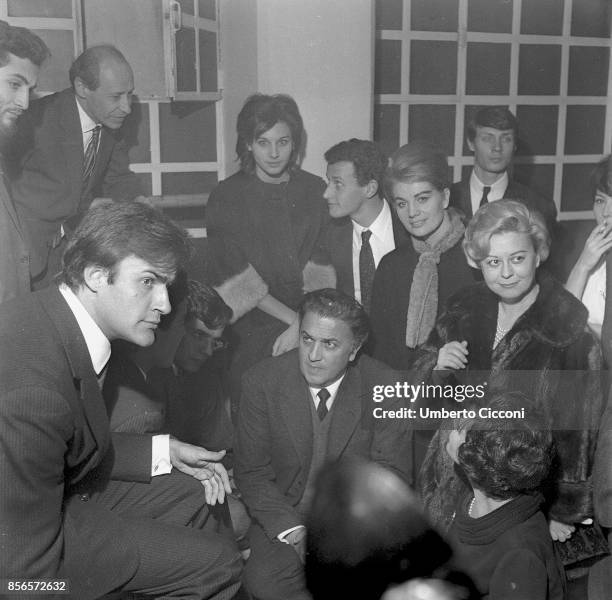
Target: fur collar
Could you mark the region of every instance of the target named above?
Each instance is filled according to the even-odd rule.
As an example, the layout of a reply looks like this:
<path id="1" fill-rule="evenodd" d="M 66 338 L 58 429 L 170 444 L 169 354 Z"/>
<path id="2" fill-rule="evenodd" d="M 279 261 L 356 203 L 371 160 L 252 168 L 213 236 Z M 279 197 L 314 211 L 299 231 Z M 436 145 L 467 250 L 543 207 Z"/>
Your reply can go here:
<path id="1" fill-rule="evenodd" d="M 588 311 L 584 306 L 547 272 L 543 271 L 538 274 L 537 279 L 540 286 L 540 291 L 534 303 L 516 322 L 513 329 L 529 330 L 536 339 L 555 347 L 565 347 L 575 342 L 584 331 L 587 323 Z M 454 320 L 458 313 L 467 314 L 472 323 L 480 323 L 486 330 L 495 329 L 498 309 L 498 297 L 488 289 L 483 281 L 460 290 L 449 300 L 447 316 Z"/>

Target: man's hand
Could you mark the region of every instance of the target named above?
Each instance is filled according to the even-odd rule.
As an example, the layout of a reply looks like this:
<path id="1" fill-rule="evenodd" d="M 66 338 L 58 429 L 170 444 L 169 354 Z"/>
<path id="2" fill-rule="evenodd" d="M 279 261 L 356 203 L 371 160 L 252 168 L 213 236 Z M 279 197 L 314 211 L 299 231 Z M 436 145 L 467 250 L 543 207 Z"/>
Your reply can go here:
<path id="1" fill-rule="evenodd" d="M 224 502 L 225 495 L 231 493 L 231 488 L 229 478 L 224 466 L 220 462 L 226 454 L 225 450 L 217 452 L 209 451 L 204 448 L 185 443 L 170 437 L 169 449 L 171 464 L 182 472 L 199 480 L 205 488 L 206 503 L 212 505 Z"/>
<path id="2" fill-rule="evenodd" d="M 302 564 L 306 563 L 305 562 L 306 548 L 306 527 L 299 527 L 299 528 L 291 532 L 284 537 L 284 540 L 290 544 L 296 552 Z"/>
<path id="3" fill-rule="evenodd" d="M 298 346 L 299 338 L 299 320 L 297 317 L 288 328 L 275 339 L 272 351 L 272 356 L 278 356 L 295 348 Z"/>
<path id="4" fill-rule="evenodd" d="M 575 528 L 573 525 L 562 523 L 553 519 L 549 519 L 549 529 L 551 536 L 554 541 L 564 542 L 568 540 L 571 536 L 575 530 Z"/>

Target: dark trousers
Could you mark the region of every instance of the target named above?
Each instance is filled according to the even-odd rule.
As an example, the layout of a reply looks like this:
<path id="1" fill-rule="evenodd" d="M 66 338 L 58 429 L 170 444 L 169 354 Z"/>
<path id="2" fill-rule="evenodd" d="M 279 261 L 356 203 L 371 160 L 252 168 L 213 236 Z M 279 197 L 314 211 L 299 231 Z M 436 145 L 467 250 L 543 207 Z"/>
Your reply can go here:
<path id="1" fill-rule="evenodd" d="M 244 578 L 245 588 L 258 600 L 313 600 L 306 588 L 304 569 L 297 554 L 292 546 L 276 540 L 270 540 L 258 525 L 252 524 L 249 533 L 249 537 L 251 552 L 245 567 Z"/>
<path id="2" fill-rule="evenodd" d="M 109 589 L 134 592 L 158 598 L 205 599 L 225 600 L 233 597 L 240 586 L 242 563 L 234 542 L 227 504 L 209 507 L 205 504 L 203 487 L 198 481 L 175 470 L 171 474 L 154 477 L 149 484 L 113 481 L 101 492 L 92 495 L 90 500 L 119 516 L 125 522 L 125 529 L 138 552 L 139 562 L 136 572 L 129 581 L 112 581 Z M 110 571 L 107 576 L 112 580 L 114 574 Z"/>

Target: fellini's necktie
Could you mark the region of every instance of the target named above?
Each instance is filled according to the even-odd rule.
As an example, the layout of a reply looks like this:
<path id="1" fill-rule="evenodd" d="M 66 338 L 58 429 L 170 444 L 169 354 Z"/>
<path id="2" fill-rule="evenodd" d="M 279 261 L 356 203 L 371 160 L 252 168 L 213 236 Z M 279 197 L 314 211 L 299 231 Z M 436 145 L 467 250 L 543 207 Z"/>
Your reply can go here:
<path id="1" fill-rule="evenodd" d="M 317 394 L 319 398 L 319 403 L 317 409 L 317 414 L 321 422 L 329 412 L 327 405 L 327 401 L 331 394 L 326 388 L 321 388 Z"/>

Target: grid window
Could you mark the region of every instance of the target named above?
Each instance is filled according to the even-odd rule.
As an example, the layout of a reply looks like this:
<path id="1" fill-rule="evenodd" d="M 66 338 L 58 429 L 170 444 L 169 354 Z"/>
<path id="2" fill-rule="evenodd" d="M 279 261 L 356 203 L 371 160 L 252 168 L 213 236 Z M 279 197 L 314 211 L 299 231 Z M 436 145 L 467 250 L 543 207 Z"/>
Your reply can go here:
<path id="1" fill-rule="evenodd" d="M 377 45 L 375 105 L 375 138 L 389 151 L 411 140 L 427 137 L 448 154 L 454 182 L 470 175 L 474 157 L 465 140 L 465 127 L 475 111 L 486 105 L 507 106 L 519 119 L 519 136 L 512 174 L 518 181 L 553 199 L 563 220 L 592 218 L 591 200 L 583 197 L 587 171 L 603 156 L 612 150 L 612 69 L 610 62 L 612 2 L 607 0 L 414 0 L 377 0 Z M 396 64 L 392 65 L 390 47 L 394 48 Z"/>

